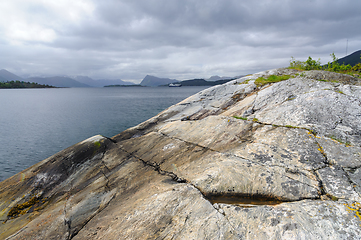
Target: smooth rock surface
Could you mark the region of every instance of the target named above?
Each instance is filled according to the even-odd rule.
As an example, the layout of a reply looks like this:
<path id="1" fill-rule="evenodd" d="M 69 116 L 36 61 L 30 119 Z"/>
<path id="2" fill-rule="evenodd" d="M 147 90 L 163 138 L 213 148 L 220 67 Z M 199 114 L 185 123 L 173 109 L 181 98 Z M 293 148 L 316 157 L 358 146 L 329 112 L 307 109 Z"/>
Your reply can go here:
<path id="1" fill-rule="evenodd" d="M 237 79 L 222 85 L 206 89 L 169 108 L 152 118 L 111 138 L 95 136 L 60 152 L 0 183 L 0 239 L 361 239 L 361 89 L 359 80 L 346 75 L 320 71 L 299 72 L 287 69 L 275 69 Z M 257 87 L 255 80 L 259 77 L 266 78 L 271 75 L 292 75 L 289 80 Z"/>

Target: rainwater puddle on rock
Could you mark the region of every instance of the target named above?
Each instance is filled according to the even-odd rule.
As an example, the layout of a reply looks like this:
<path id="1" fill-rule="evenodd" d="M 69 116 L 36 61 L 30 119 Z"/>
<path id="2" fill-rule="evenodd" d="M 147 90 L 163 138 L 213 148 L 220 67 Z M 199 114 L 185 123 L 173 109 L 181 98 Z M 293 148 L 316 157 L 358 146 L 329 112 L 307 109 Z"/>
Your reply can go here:
<path id="1" fill-rule="evenodd" d="M 277 199 L 268 197 L 260 196 L 247 196 L 227 195 L 214 195 L 212 196 L 207 196 L 207 199 L 213 204 L 218 203 L 237 205 L 245 207 L 249 207 L 263 205 L 276 205 L 284 202 L 284 201 Z"/>

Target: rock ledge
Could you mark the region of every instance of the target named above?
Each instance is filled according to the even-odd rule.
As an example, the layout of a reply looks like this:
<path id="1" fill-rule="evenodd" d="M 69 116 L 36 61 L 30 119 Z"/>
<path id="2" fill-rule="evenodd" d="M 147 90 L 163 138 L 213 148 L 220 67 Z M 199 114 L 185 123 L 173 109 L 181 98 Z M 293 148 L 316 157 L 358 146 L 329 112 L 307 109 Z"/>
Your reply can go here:
<path id="1" fill-rule="evenodd" d="M 0 183 L 0 239 L 341 239 L 361 239 L 361 89 L 359 80 L 345 75 L 321 71 L 299 72 L 287 69 L 275 69 L 237 79 L 220 86 L 208 88 L 167 109 L 156 116 L 111 138 L 96 136 L 72 146 Z M 259 77 L 266 78 L 271 75 L 292 75 L 288 80 L 257 87 L 254 81 Z"/>

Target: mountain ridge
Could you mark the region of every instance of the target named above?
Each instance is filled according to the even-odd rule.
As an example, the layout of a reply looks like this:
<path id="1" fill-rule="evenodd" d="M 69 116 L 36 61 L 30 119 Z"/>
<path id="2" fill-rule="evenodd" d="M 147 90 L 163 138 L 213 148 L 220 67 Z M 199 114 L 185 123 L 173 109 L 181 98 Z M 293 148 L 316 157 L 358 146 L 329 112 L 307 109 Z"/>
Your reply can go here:
<path id="1" fill-rule="evenodd" d="M 152 87 L 164 85 L 168 85 L 170 83 L 179 82 L 175 79 L 163 78 L 156 77 L 151 75 L 146 75 L 141 82 L 140 85 L 145 86 L 150 86 Z"/>
<path id="2" fill-rule="evenodd" d="M 16 75 L 10 72 L 5 69 L 1 69 L 0 72 L 0 81 L 4 82 L 9 81 L 15 81 L 19 80 L 20 81 L 24 80 L 23 78 Z"/>
<path id="3" fill-rule="evenodd" d="M 50 86 L 61 87 L 90 87 L 89 85 L 82 83 L 79 82 L 71 78 L 67 77 L 62 77 L 56 76 L 54 77 L 44 77 L 46 78 L 38 77 L 33 77 L 26 79 L 27 81 L 34 82 L 41 84 L 52 85 Z"/>
<path id="4" fill-rule="evenodd" d="M 346 64 L 344 65 L 350 64 L 352 66 L 356 65 L 357 63 L 361 63 L 361 50 L 359 50 L 357 51 L 352 53 L 342 58 L 338 59 L 338 63 L 341 64 Z"/>
<path id="5" fill-rule="evenodd" d="M 87 76 L 78 76 L 74 77 L 74 79 L 79 82 L 86 84 L 93 87 L 103 87 L 109 85 L 133 85 L 135 84 L 127 81 L 124 81 L 120 79 L 98 79 L 96 80 L 91 78 Z"/>
<path id="6" fill-rule="evenodd" d="M 17 81 L 21 81 L 34 82 L 39 84 L 50 85 L 57 87 L 103 87 L 107 85 L 133 85 L 134 83 L 126 81 L 119 79 L 99 79 L 95 80 L 87 76 L 78 76 L 74 77 L 64 76 L 57 76 L 45 77 L 41 76 L 35 77 L 30 77 L 24 78 L 17 75 L 5 69 L 0 69 L 0 82 Z"/>

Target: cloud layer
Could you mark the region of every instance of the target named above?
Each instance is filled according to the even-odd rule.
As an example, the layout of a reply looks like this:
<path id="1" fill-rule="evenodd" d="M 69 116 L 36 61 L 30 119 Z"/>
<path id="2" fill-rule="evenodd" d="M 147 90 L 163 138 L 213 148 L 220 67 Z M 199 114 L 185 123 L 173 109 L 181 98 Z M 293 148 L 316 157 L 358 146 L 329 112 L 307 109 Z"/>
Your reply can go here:
<path id="1" fill-rule="evenodd" d="M 233 0 L 210 0 L 206 1 L 188 0 L 105 0 L 101 1 L 89 0 L 63 0 L 57 1 L 35 0 L 6 0 L 0 2 L 0 8 L 4 14 L 0 14 L 0 66 L 19 75 L 85 75 L 95 78 L 116 78 L 139 81 L 147 74 L 163 77 L 182 79 L 201 77 L 208 77 L 212 75 L 233 76 L 279 67 L 287 66 L 291 56 L 304 61 L 309 56 L 320 59 L 325 63 L 331 60 L 329 54 L 333 52 L 339 57 L 346 55 L 346 44 L 348 38 L 348 53 L 361 49 L 361 34 L 359 30 L 361 2 L 357 0 L 310 0 L 306 1 L 272 0 L 243 1 Z"/>

